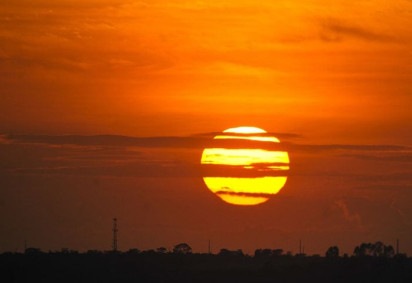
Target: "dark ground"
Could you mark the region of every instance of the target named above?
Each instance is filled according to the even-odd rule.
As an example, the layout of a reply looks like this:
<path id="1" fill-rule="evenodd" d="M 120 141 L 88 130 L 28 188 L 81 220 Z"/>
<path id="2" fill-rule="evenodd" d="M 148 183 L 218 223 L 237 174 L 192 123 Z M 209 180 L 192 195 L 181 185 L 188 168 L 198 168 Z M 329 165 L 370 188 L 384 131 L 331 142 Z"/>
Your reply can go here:
<path id="1" fill-rule="evenodd" d="M 342 257 L 334 258 L 290 256 L 253 257 L 247 256 L 228 256 L 203 254 L 113 253 L 87 253 L 83 254 L 75 253 L 45 253 L 19 254 L 5 253 L 0 256 L 0 282 L 148 282 L 313 282 L 412 282 L 412 258 L 400 257 L 389 258 L 383 257 Z"/>

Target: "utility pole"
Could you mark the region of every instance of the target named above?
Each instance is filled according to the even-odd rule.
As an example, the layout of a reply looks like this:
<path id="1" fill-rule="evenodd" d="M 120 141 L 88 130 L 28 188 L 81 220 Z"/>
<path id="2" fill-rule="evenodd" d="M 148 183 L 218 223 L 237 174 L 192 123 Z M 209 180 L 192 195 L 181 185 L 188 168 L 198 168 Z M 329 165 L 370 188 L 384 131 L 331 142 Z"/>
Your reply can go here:
<path id="1" fill-rule="evenodd" d="M 112 230 L 113 232 L 113 237 L 112 248 L 113 252 L 117 252 L 118 245 L 117 232 L 118 234 L 117 222 L 117 218 L 113 218 L 113 226 Z"/>
<path id="2" fill-rule="evenodd" d="M 208 245 L 208 253 L 211 254 L 211 243 L 209 238 Z"/>

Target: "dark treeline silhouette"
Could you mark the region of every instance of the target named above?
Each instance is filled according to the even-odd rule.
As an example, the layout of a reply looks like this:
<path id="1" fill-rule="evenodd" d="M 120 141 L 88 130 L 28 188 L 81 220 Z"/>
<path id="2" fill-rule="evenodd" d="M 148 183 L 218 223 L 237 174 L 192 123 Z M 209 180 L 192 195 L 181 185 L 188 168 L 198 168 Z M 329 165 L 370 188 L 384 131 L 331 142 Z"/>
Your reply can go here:
<path id="1" fill-rule="evenodd" d="M 393 257 L 395 254 L 394 248 L 390 245 L 386 246 L 381 242 L 379 241 L 375 243 L 363 243 L 355 248 L 354 253 L 354 255 L 359 256 L 378 256 L 383 257 L 381 256 L 389 257 Z"/>
<path id="2" fill-rule="evenodd" d="M 81 253 L 73 250 L 65 249 L 53 252 L 44 252 L 36 248 L 27 248 L 25 253 L 4 253 L 0 255 L 0 282 L 241 282 L 396 282 L 412 282 L 412 259 L 403 254 L 396 254 L 391 246 L 387 246 L 380 242 L 374 243 L 362 243 L 354 249 L 353 255 L 340 256 L 338 246 L 331 246 L 325 252 L 325 256 L 315 255 L 309 256 L 299 253 L 294 255 L 281 249 L 257 249 L 253 255 L 248 255 L 239 249 L 235 250 L 221 249 L 217 254 L 201 253 L 193 253 L 192 248 L 186 243 L 179 243 L 171 249 L 160 247 L 154 250 L 145 250 L 131 249 L 124 252 L 91 250 Z"/>

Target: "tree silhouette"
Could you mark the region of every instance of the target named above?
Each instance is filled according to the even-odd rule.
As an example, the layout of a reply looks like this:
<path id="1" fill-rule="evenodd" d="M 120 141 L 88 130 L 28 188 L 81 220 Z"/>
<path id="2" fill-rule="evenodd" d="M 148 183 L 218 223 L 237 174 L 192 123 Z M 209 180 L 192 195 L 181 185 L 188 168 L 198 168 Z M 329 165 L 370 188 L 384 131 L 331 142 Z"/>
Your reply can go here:
<path id="1" fill-rule="evenodd" d="M 330 247 L 329 247 L 325 254 L 326 257 L 329 258 L 335 258 L 339 257 L 339 248 L 336 246 L 332 246 Z"/>
<path id="2" fill-rule="evenodd" d="M 284 252 L 283 249 L 276 249 L 272 250 L 272 255 L 275 256 L 281 256 L 283 253 Z"/>
<path id="3" fill-rule="evenodd" d="M 31 248 L 26 248 L 25 250 L 25 254 L 33 255 L 42 254 L 42 253 L 41 249 L 37 248 L 33 248 L 29 247 Z"/>
<path id="4" fill-rule="evenodd" d="M 395 252 L 394 248 L 390 245 L 389 246 L 385 246 L 384 249 L 384 256 L 387 257 L 393 257 L 395 256 Z"/>
<path id="5" fill-rule="evenodd" d="M 203 253 L 193 253 L 189 245 L 185 243 L 181 243 L 171 248 L 171 253 L 162 254 L 166 249 L 160 248 L 141 251 L 134 249 L 119 252 L 91 250 L 77 253 L 70 250 L 42 252 L 37 248 L 27 249 L 25 254 L 14 252 L 0 253 L 0 282 L 25 282 L 29 281 L 46 283 L 53 282 L 97 282 L 101 283 L 122 282 L 206 282 L 223 283 L 234 282 L 238 283 L 251 282 L 328 282 L 334 279 L 338 282 L 411 282 L 412 274 L 412 259 L 405 254 L 395 254 L 393 247 L 380 242 L 368 243 L 360 243 L 355 249 L 357 255 L 366 255 L 361 258 L 348 256 L 338 257 L 339 251 L 338 246 L 331 246 L 326 251 L 326 257 L 321 257 L 317 255 L 307 256 L 293 256 L 290 252 L 284 253 L 280 250 L 266 249 L 259 249 L 255 251 L 255 257 L 244 255 L 241 250 L 234 250 L 222 249 L 218 255 L 210 255 Z"/>
<path id="6" fill-rule="evenodd" d="M 181 243 L 176 245 L 175 245 L 173 249 L 173 252 L 177 254 L 188 254 L 192 253 L 192 248 L 186 243 Z"/>
<path id="7" fill-rule="evenodd" d="M 221 249 L 218 255 L 221 256 L 244 256 L 244 254 L 242 250 L 240 249 L 236 250 L 232 250 L 224 249 L 225 248 Z"/>
<path id="8" fill-rule="evenodd" d="M 356 246 L 354 250 L 354 255 L 357 256 L 364 256 L 385 257 L 393 257 L 395 253 L 393 247 L 390 245 L 386 246 L 380 241 L 379 241 L 375 243 L 361 243 L 361 245 L 360 246 Z"/>
<path id="9" fill-rule="evenodd" d="M 372 245 L 372 252 L 374 256 L 383 256 L 384 254 L 384 244 L 381 242 L 380 241 L 376 242 L 376 243 Z"/>
<path id="10" fill-rule="evenodd" d="M 272 249 L 274 250 L 268 249 L 256 249 L 254 255 L 256 257 L 266 257 L 277 256 L 281 256 L 283 253 L 283 249 Z"/>
<path id="11" fill-rule="evenodd" d="M 373 254 L 373 244 L 369 243 L 361 243 L 361 245 L 360 246 L 356 246 L 354 250 L 354 255 L 357 256 L 372 256 Z"/>
<path id="12" fill-rule="evenodd" d="M 167 249 L 164 247 L 160 247 L 156 249 L 156 252 L 160 254 L 164 254 L 167 253 Z"/>
<path id="13" fill-rule="evenodd" d="M 125 253 L 130 254 L 138 254 L 141 252 L 136 248 L 132 248 L 130 249 Z"/>
<path id="14" fill-rule="evenodd" d="M 268 257 L 272 256 L 272 250 L 268 249 L 259 249 L 255 250 L 254 256 L 257 257 Z"/>

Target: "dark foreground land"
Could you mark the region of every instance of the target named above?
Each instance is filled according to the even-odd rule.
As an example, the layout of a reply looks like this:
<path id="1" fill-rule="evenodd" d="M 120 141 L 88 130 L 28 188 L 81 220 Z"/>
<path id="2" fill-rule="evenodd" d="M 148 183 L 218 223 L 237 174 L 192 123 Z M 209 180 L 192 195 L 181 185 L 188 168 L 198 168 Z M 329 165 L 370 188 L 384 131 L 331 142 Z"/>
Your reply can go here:
<path id="1" fill-rule="evenodd" d="M 95 254 L 61 253 L 15 254 L 0 254 L 0 282 L 404 282 L 412 282 L 412 259 L 404 257 L 339 257 L 333 258 L 293 256 L 261 257 L 211 255 L 207 254 L 139 253 L 101 253 Z"/>

